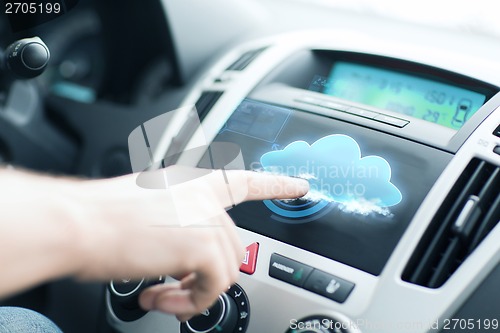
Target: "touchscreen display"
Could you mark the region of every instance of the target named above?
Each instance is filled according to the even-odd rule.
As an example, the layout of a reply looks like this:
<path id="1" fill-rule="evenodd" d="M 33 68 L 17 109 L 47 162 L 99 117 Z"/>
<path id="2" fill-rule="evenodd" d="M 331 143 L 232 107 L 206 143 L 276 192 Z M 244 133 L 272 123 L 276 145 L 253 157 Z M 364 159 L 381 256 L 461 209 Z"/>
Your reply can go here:
<path id="1" fill-rule="evenodd" d="M 431 80 L 389 70 L 347 62 L 336 62 L 333 67 L 323 87 L 323 93 L 344 99 L 404 114 L 438 124 L 458 131 L 478 110 L 484 103 L 486 99 L 485 95 L 465 89 Z"/>
<path id="2" fill-rule="evenodd" d="M 230 214 L 238 226 L 344 263 L 375 275 L 379 274 L 422 201 L 450 159 L 450 154 L 406 140 L 318 115 L 246 99 L 239 105 L 215 139 L 220 142 L 230 142 L 238 145 L 242 153 L 246 169 L 258 172 L 268 172 L 306 178 L 310 183 L 312 191 L 304 198 L 286 201 L 274 200 L 244 203 L 230 210 Z"/>

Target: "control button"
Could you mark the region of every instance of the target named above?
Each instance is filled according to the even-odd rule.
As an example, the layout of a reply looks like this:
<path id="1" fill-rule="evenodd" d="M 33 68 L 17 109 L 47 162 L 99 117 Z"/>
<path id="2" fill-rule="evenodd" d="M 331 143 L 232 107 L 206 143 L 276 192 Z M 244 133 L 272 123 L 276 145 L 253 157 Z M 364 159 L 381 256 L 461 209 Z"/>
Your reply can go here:
<path id="1" fill-rule="evenodd" d="M 140 288 L 144 281 L 144 277 L 142 280 L 138 281 L 134 281 L 130 279 L 124 279 L 117 281 L 111 281 L 110 286 L 111 292 L 120 297 L 126 297 L 133 294 L 134 293 Z"/>
<path id="2" fill-rule="evenodd" d="M 346 300 L 349 295 L 354 287 L 354 284 L 352 283 L 316 269 L 310 274 L 305 283 L 304 288 L 308 290 L 318 294 L 324 296 L 337 302 L 342 303 Z"/>
<path id="3" fill-rule="evenodd" d="M 494 135 L 498 137 L 500 137 L 500 125 L 494 130 L 493 135 Z"/>
<path id="4" fill-rule="evenodd" d="M 50 55 L 47 48 L 42 45 L 43 44 L 37 43 L 30 43 L 23 48 L 21 58 L 25 66 L 30 69 L 37 70 L 42 68 L 47 65 L 48 60 L 49 62 Z"/>
<path id="5" fill-rule="evenodd" d="M 288 258 L 282 256 L 278 254 L 272 254 L 269 269 L 269 274 L 270 276 L 285 282 L 301 287 L 303 286 L 305 281 L 314 268 L 303 264 Z"/>
<path id="6" fill-rule="evenodd" d="M 352 115 L 354 115 L 370 119 L 374 119 L 375 117 L 379 115 L 380 114 L 372 111 L 371 111 L 353 107 L 350 107 L 346 112 Z"/>
<path id="7" fill-rule="evenodd" d="M 495 151 L 493 152 L 499 155 L 500 155 L 500 146 L 496 146 L 493 151 Z"/>
<path id="8" fill-rule="evenodd" d="M 258 243 L 253 243 L 246 248 L 246 251 L 245 256 L 240 267 L 240 271 L 247 274 L 251 275 L 255 273 L 257 260 L 259 245 Z"/>
<path id="9" fill-rule="evenodd" d="M 12 72 L 15 76 L 27 79 L 35 77 L 43 73 L 48 64 L 50 58 L 50 54 L 49 50 L 43 41 L 38 37 L 34 37 L 32 38 L 27 38 L 19 40 L 7 47 L 5 54 L 6 68 Z"/>
<path id="10" fill-rule="evenodd" d="M 408 124 L 410 122 L 409 121 L 393 117 L 382 114 L 379 114 L 373 119 L 379 122 L 402 128 Z"/>

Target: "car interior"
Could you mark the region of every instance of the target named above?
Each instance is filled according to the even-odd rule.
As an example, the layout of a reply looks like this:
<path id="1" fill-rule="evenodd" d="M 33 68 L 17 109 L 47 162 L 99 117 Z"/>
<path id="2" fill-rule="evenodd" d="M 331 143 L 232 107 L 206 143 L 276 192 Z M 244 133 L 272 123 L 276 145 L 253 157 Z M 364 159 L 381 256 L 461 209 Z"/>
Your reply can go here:
<path id="1" fill-rule="evenodd" d="M 227 289 L 210 308 L 186 322 L 179 322 L 174 315 L 140 309 L 137 295 L 152 285 L 173 281 L 172 276 L 146 277 L 139 281 L 83 282 L 68 278 L 41 285 L 0 302 L 0 306 L 11 305 L 36 310 L 53 320 L 64 332 L 75 333 L 213 333 L 357 333 L 500 332 L 500 28 L 495 1 L 456 2 L 451 0 L 414 2 L 350 0 L 145 0 L 6 1 L 0 16 L 1 83 L 0 96 L 0 161 L 4 166 L 90 179 L 107 178 L 175 165 L 224 170 L 240 169 L 306 178 L 312 188 L 307 196 L 293 200 L 250 201 L 228 210 L 247 249 L 238 282 Z"/>

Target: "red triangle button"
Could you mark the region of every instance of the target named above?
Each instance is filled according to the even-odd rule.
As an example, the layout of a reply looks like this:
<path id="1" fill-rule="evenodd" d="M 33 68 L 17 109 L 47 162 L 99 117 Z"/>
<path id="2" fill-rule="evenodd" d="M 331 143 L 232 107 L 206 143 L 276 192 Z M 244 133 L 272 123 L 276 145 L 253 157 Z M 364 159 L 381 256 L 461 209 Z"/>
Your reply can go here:
<path id="1" fill-rule="evenodd" d="M 246 248 L 246 251 L 245 256 L 240 267 L 240 271 L 247 274 L 251 275 L 255 273 L 257 260 L 259 245 L 257 242 L 250 245 Z"/>

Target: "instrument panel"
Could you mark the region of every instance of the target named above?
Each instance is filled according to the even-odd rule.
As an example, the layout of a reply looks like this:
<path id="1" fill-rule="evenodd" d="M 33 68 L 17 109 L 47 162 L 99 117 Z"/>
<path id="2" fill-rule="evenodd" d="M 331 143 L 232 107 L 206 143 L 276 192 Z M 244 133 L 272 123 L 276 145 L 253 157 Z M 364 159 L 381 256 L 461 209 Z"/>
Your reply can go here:
<path id="1" fill-rule="evenodd" d="M 239 228 L 240 237 L 248 246 L 239 283 L 218 300 L 216 321 L 203 314 L 195 320 L 196 326 L 181 326 L 173 317 L 158 313 L 142 313 L 140 318 L 119 317 L 113 304 L 118 295 L 108 292 L 108 319 L 121 332 L 152 332 L 160 328 L 171 331 L 196 332 L 416 332 L 439 331 L 498 265 L 500 259 L 498 191 L 500 163 L 498 129 L 500 122 L 500 82 L 491 79 L 491 69 L 475 63 L 476 75 L 471 76 L 443 60 L 442 55 L 415 60 L 415 55 L 386 44 L 363 43 L 363 37 L 334 39 L 328 31 L 295 33 L 251 42 L 230 52 L 206 72 L 185 102 L 186 109 L 171 121 L 155 146 L 154 163 L 165 160 L 176 137 L 189 138 L 174 151 L 192 152 L 178 154 L 177 164 L 210 167 L 205 150 L 193 155 L 193 148 L 228 142 L 239 147 L 244 169 L 306 178 L 311 184 L 310 194 L 300 200 L 252 202 L 231 209 L 229 213 Z M 191 106 L 195 104 L 201 124 L 185 135 Z M 426 264 L 440 275 L 428 277 L 441 283 L 428 284 L 410 277 L 426 275 Z M 245 310 L 237 312 L 234 303 L 234 288 L 245 293 Z M 445 255 L 426 254 L 420 262 L 421 248 L 444 250 Z M 467 186 L 471 174 L 480 174 L 478 182 Z M 440 217 L 443 210 L 453 211 L 451 217 Z M 231 324 L 245 318 L 245 327 Z M 451 266 L 447 259 L 460 262 Z"/>

